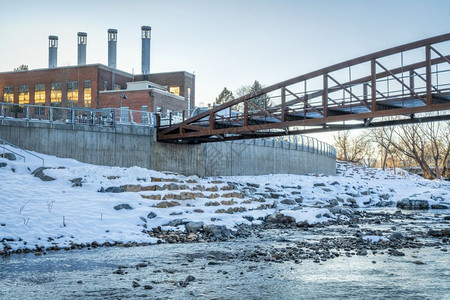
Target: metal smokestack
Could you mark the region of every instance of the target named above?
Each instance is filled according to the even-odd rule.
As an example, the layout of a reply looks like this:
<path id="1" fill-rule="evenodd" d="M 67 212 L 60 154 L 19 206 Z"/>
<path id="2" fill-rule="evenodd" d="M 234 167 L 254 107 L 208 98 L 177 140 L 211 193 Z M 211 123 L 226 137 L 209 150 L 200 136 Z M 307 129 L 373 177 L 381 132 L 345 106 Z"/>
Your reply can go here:
<path id="1" fill-rule="evenodd" d="M 151 27 L 149 26 L 142 26 L 141 28 L 142 44 L 142 75 L 146 75 L 150 74 L 150 47 L 151 31 Z"/>
<path id="2" fill-rule="evenodd" d="M 86 65 L 86 57 L 87 37 L 87 33 L 83 32 L 78 32 L 77 37 L 78 35 L 78 65 Z"/>
<path id="3" fill-rule="evenodd" d="M 58 41 L 58 37 L 56 36 L 49 36 L 49 68 L 56 68 L 57 66 L 57 55 Z"/>
<path id="4" fill-rule="evenodd" d="M 115 29 L 108 29 L 108 66 L 115 69 L 116 67 L 117 45 L 117 32 L 119 32 Z"/>

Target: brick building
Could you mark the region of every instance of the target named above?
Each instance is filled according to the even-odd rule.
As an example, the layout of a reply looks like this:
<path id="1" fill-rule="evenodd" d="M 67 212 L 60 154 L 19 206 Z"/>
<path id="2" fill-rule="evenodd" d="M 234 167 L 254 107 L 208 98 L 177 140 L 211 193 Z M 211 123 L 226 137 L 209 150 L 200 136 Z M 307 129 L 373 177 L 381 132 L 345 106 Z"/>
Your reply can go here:
<path id="1" fill-rule="evenodd" d="M 33 105 L 90 108 L 119 108 L 122 97 L 122 106 L 132 110 L 140 110 L 163 113 L 193 109 L 195 104 L 195 76 L 185 71 L 150 74 L 150 27 L 142 26 L 142 75 L 134 75 L 116 69 L 116 55 L 117 29 L 108 29 L 108 66 L 100 64 L 86 64 L 86 52 L 87 34 L 82 32 L 78 33 L 78 66 L 57 67 L 57 57 L 58 37 L 49 35 L 49 68 L 45 69 L 29 70 L 0 73 L 0 80 L 1 102 Z"/>

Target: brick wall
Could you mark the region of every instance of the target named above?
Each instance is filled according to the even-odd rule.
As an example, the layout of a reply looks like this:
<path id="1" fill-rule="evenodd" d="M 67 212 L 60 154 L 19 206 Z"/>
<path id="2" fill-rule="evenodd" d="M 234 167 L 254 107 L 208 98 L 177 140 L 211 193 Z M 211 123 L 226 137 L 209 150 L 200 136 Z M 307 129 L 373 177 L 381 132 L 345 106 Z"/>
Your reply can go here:
<path id="1" fill-rule="evenodd" d="M 117 91 L 101 92 L 99 95 L 99 101 L 100 105 L 99 108 L 120 108 L 120 98 L 123 93 L 125 93 L 128 99 L 122 101 L 122 107 L 129 107 L 130 110 L 142 110 L 142 106 L 148 106 L 148 111 L 156 112 L 156 107 L 159 106 L 163 108 L 163 113 L 166 113 L 168 108 L 173 111 L 180 111 L 188 109 L 186 101 L 166 92 L 160 92 L 153 89 L 147 89 L 143 90 L 136 90 L 132 91 L 128 90 Z"/>
<path id="2" fill-rule="evenodd" d="M 84 107 L 84 80 L 91 80 L 91 89 L 92 107 L 97 107 L 99 91 L 103 89 L 103 79 L 100 83 L 98 79 L 110 78 L 114 75 L 116 82 L 124 88 L 126 87 L 126 82 L 132 81 L 132 76 L 122 72 L 118 72 L 115 74 L 108 70 L 103 69 L 98 65 L 88 65 L 86 66 L 79 66 L 63 67 L 52 69 L 46 69 L 16 72 L 12 72 L 0 73 L 0 101 L 3 102 L 3 88 L 9 86 L 14 87 L 14 102 L 18 104 L 19 92 L 19 85 L 29 85 L 29 103 L 34 105 L 34 92 L 35 84 L 45 84 L 45 105 L 50 107 L 51 91 L 51 83 L 61 83 L 62 93 L 62 105 L 65 106 L 67 95 L 67 82 L 78 81 L 78 100 L 77 107 Z M 111 89 L 111 79 L 109 80 Z"/>
<path id="3" fill-rule="evenodd" d="M 190 107 L 193 109 L 195 106 L 195 75 L 189 73 L 184 71 L 179 72 L 156 73 L 147 75 L 135 75 L 135 81 L 147 80 L 163 86 L 172 87 L 176 86 L 180 88 L 180 96 L 184 97 L 187 101 L 188 95 L 188 89 L 190 89 L 190 95 L 191 103 Z"/>

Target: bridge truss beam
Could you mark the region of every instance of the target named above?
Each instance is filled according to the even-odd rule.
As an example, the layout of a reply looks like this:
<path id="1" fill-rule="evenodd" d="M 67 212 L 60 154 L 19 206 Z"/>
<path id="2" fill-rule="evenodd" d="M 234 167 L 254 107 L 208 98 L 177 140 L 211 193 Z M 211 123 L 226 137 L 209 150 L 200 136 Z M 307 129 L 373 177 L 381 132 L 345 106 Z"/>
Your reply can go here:
<path id="1" fill-rule="evenodd" d="M 436 49 L 450 46 L 450 33 L 422 40 L 363 56 L 281 82 L 223 104 L 201 113 L 178 124 L 158 127 L 158 141 L 188 143 L 198 143 L 271 136 L 384 126 L 422 122 L 446 120 L 450 120 L 450 56 L 446 56 Z M 412 63 L 404 65 L 404 53 L 414 58 Z M 357 77 L 352 79 L 352 72 L 355 68 L 359 72 Z M 265 99 L 270 99 L 273 105 L 267 107 Z M 348 77 L 343 79 L 342 74 L 348 71 Z M 386 117 L 397 119 L 385 121 Z M 399 56 L 402 62 L 396 64 Z M 306 88 L 312 82 L 313 88 Z"/>

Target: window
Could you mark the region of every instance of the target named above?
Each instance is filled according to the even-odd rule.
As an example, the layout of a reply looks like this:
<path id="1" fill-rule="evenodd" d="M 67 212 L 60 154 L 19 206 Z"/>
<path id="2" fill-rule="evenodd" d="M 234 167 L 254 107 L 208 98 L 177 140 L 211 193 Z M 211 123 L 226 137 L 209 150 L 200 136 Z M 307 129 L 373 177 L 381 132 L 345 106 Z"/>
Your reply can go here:
<path id="1" fill-rule="evenodd" d="M 118 84 L 114 84 L 114 90 L 120 90 L 123 88 Z"/>
<path id="2" fill-rule="evenodd" d="M 19 85 L 19 104 L 29 104 L 29 86 L 27 85 Z"/>
<path id="3" fill-rule="evenodd" d="M 9 86 L 11 87 L 4 87 L 3 92 L 3 102 L 12 103 L 14 102 L 14 87 L 13 87 Z"/>
<path id="4" fill-rule="evenodd" d="M 108 81 L 104 81 L 104 86 L 103 90 L 105 91 L 108 90 L 109 85 Z"/>
<path id="5" fill-rule="evenodd" d="M 67 100 L 73 102 L 78 101 L 78 82 L 76 81 L 72 81 L 74 82 L 68 82 L 67 85 Z M 70 104 L 70 103 L 71 102 L 67 103 Z"/>
<path id="6" fill-rule="evenodd" d="M 35 84 L 34 102 L 37 105 L 41 104 L 45 104 L 45 84 Z"/>
<path id="7" fill-rule="evenodd" d="M 162 107 L 157 106 L 156 108 L 156 112 L 158 113 L 162 113 L 163 110 Z"/>
<path id="8" fill-rule="evenodd" d="M 62 94 L 61 83 L 51 83 L 51 103 L 60 103 L 62 98 Z"/>
<path id="9" fill-rule="evenodd" d="M 173 87 L 169 87 L 169 92 L 179 96 L 180 94 L 180 87 L 175 87 L 175 86 Z"/>
<path id="10" fill-rule="evenodd" d="M 84 87 L 84 107 L 91 107 L 91 99 L 92 101 L 91 94 L 91 81 L 87 80 L 85 80 L 83 85 Z"/>

